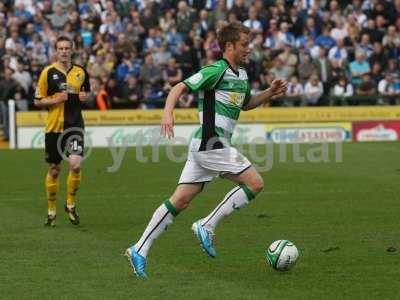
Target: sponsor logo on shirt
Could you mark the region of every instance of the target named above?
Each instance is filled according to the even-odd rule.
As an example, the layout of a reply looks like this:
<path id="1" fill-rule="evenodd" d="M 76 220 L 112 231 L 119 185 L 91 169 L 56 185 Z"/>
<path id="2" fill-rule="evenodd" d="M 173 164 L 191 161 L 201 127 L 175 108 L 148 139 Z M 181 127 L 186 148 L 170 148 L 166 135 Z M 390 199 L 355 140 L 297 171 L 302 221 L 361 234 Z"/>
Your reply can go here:
<path id="1" fill-rule="evenodd" d="M 229 95 L 230 99 L 231 102 L 238 106 L 242 106 L 245 98 L 245 94 L 241 93 L 232 93 L 232 91 Z"/>
<path id="2" fill-rule="evenodd" d="M 203 76 L 201 73 L 197 73 L 195 74 L 190 77 L 189 76 L 188 82 L 194 85 L 199 83 L 202 80 Z"/>

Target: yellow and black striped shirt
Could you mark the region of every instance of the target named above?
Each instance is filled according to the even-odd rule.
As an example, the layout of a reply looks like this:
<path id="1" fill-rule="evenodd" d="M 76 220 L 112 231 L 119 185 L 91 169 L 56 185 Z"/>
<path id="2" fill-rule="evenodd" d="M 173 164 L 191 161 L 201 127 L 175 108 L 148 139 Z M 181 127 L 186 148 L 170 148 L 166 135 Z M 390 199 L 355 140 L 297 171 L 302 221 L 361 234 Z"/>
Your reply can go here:
<path id="1" fill-rule="evenodd" d="M 68 100 L 62 103 L 48 107 L 48 114 L 46 122 L 46 133 L 51 132 L 62 132 L 67 129 L 73 127 L 84 128 L 84 123 L 81 111 L 81 103 L 79 99 L 79 92 L 84 91 L 89 92 L 90 90 L 89 76 L 86 70 L 81 66 L 74 64 L 71 67 L 67 72 L 63 71 L 57 63 L 53 63 L 43 69 L 39 78 L 36 92 L 35 99 L 40 100 L 47 97 L 57 96 L 57 93 L 66 91 L 68 94 Z"/>

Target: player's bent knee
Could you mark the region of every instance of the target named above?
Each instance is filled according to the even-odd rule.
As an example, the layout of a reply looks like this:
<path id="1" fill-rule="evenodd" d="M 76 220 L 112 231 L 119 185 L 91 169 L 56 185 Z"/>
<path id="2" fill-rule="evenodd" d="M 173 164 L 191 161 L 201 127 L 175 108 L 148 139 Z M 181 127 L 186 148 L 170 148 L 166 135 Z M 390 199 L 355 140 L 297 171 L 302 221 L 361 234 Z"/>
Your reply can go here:
<path id="1" fill-rule="evenodd" d="M 183 185 L 179 185 L 173 194 L 170 199 L 175 208 L 180 211 L 183 210 L 188 207 L 193 198 L 202 191 L 202 184 L 181 184 Z"/>
<path id="2" fill-rule="evenodd" d="M 80 162 L 70 162 L 70 163 L 69 167 L 71 171 L 75 173 L 79 173 L 80 171 Z"/>
<path id="3" fill-rule="evenodd" d="M 75 156 L 71 155 L 71 157 L 69 159 L 70 170 L 75 173 L 79 173 L 80 171 L 81 166 L 81 162 L 82 160 L 80 156 Z"/>

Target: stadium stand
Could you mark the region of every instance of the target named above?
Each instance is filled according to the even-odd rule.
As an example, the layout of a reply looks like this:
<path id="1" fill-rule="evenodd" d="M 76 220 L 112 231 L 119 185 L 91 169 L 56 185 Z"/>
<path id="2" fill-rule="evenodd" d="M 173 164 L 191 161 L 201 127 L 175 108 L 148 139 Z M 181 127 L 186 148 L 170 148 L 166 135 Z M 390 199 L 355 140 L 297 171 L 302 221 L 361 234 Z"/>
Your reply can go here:
<path id="1" fill-rule="evenodd" d="M 239 20 L 251 29 L 252 41 L 250 46 L 253 50 L 247 68 L 254 93 L 265 88 L 273 78 L 278 77 L 293 81 L 297 85 L 296 92 L 290 89 L 286 98 L 273 104 L 279 106 L 318 105 L 399 104 L 400 76 L 398 64 L 400 56 L 400 0 L 342 0 L 288 0 L 190 0 L 186 1 L 166 0 L 76 0 L 61 1 L 5 0 L 0 3 L 0 83 L 1 89 L 0 102 L 4 103 L 11 98 L 16 100 L 18 110 L 32 110 L 34 93 L 40 69 L 54 59 L 53 44 L 58 35 L 66 35 L 74 40 L 76 48 L 75 61 L 87 67 L 91 76 L 93 99 L 85 108 L 105 110 L 115 108 L 146 109 L 162 107 L 167 93 L 173 84 L 193 73 L 200 67 L 217 59 L 220 54 L 215 32 L 226 22 Z M 187 96 L 178 104 L 182 107 L 194 107 L 196 103 L 195 97 Z M 5 110 L 3 103 L 0 109 Z"/>

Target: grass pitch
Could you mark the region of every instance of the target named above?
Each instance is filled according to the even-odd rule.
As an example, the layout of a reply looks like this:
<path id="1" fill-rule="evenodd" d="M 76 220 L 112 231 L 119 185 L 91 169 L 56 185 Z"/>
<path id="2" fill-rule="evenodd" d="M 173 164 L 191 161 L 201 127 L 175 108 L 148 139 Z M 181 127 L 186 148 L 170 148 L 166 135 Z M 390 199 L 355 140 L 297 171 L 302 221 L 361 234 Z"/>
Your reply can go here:
<path id="1" fill-rule="evenodd" d="M 150 252 L 147 269 L 149 281 L 138 280 L 131 275 L 128 262 L 121 254 L 142 232 L 155 208 L 170 195 L 176 185 L 183 163 L 168 162 L 162 147 L 159 163 L 138 163 L 134 149 L 129 149 L 119 170 L 113 174 L 106 171 L 112 164 L 112 157 L 108 149 L 94 149 L 90 157 L 84 163 L 78 206 L 82 224 L 76 227 L 70 224 L 62 209 L 65 199 L 65 164 L 58 201 L 57 228 L 45 228 L 46 203 L 44 195 L 44 175 L 46 171 L 41 150 L 17 151 L 0 150 L 0 299 L 305 299 L 399 299 L 400 257 L 400 174 L 399 143 L 351 143 L 343 146 L 343 162 L 298 163 L 289 156 L 286 162 L 280 162 L 276 156 L 272 170 L 263 174 L 266 188 L 250 205 L 223 221 L 216 232 L 218 257 L 211 260 L 202 252 L 190 229 L 192 222 L 209 213 L 232 187 L 231 183 L 220 179 L 211 184 L 155 243 Z M 267 266 L 264 253 L 268 245 L 276 239 L 289 239 L 299 248 L 300 255 L 297 265 L 290 272 L 280 273 Z M 175 148 L 176 152 L 184 153 L 186 148 Z M 307 151 L 307 146 L 302 145 L 302 152 Z M 144 154 L 151 156 L 149 147 Z"/>

